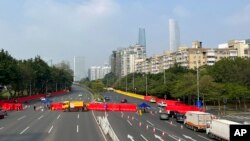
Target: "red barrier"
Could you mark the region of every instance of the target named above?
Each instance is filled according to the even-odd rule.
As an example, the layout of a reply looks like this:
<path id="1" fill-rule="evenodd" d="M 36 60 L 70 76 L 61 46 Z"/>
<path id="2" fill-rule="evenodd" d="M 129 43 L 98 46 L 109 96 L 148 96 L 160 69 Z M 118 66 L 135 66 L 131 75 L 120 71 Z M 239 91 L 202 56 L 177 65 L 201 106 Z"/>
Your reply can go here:
<path id="1" fill-rule="evenodd" d="M 27 102 L 33 100 L 38 100 L 42 97 L 46 97 L 48 95 L 44 94 L 37 94 L 35 95 L 29 96 L 17 98 L 12 99 L 8 100 L 1 100 L 0 102 L 0 106 L 4 105 L 2 104 L 5 103 L 22 103 Z M 64 90 L 62 91 L 53 92 L 49 95 L 51 96 L 55 96 L 67 93 L 67 90 Z"/>
<path id="2" fill-rule="evenodd" d="M 136 112 L 137 110 L 137 105 L 135 104 L 120 104 L 120 111 L 125 111 L 132 112 Z"/>
<path id="3" fill-rule="evenodd" d="M 23 108 L 22 104 L 18 103 L 17 104 L 13 104 L 13 110 L 20 111 L 18 110 L 23 110 Z"/>
<path id="4" fill-rule="evenodd" d="M 110 103 L 106 103 L 108 104 L 102 103 L 89 103 L 88 108 L 87 106 L 88 110 L 92 110 L 105 111 L 105 110 L 110 111 L 123 111 L 136 112 L 137 106 L 136 104 L 126 104 Z"/>
<path id="5" fill-rule="evenodd" d="M 176 111 L 180 113 L 184 114 L 188 111 L 202 111 L 200 109 L 194 106 L 182 104 L 180 105 L 171 105 L 166 107 L 166 110 L 169 111 Z"/>
<path id="6" fill-rule="evenodd" d="M 62 105 L 63 107 L 62 103 L 52 103 L 51 106 L 51 110 L 63 110 Z"/>
<path id="7" fill-rule="evenodd" d="M 108 103 L 107 106 L 107 110 L 110 111 L 120 111 L 120 105 L 116 104 Z"/>
<path id="8" fill-rule="evenodd" d="M 23 110 L 23 108 L 22 104 L 18 103 L 3 103 L 2 105 L 2 109 L 7 111 L 18 110 L 16 111 Z"/>
<path id="9" fill-rule="evenodd" d="M 89 103 L 88 107 L 86 108 L 89 110 L 97 110 L 104 111 L 105 110 L 104 105 L 104 103 Z"/>

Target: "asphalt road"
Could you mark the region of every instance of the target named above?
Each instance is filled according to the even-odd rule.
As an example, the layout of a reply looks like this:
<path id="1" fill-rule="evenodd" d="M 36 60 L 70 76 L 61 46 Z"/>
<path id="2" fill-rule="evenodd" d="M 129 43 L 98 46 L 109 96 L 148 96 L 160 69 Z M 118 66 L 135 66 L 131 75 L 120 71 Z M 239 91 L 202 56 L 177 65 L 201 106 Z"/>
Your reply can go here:
<path id="1" fill-rule="evenodd" d="M 104 135 L 96 121 L 96 116 L 105 116 L 105 112 L 101 111 L 75 112 L 52 111 L 45 109 L 39 107 L 43 106 L 40 101 L 34 101 L 29 103 L 26 109 L 22 111 L 18 111 L 8 112 L 9 116 L 4 119 L 0 120 L 0 141 L 71 141 L 85 140 L 88 141 L 110 141 L 110 138 L 106 135 Z M 160 120 L 158 112 L 159 110 L 156 104 L 147 102 L 151 107 L 150 111 L 141 116 L 134 112 L 118 112 L 108 111 L 106 114 L 109 121 L 113 129 L 120 141 L 193 141 L 213 141 L 209 139 L 204 132 L 195 132 L 184 127 L 182 123 L 178 123 L 172 118 L 169 120 Z M 91 101 L 91 95 L 88 91 L 78 87 L 73 87 L 72 92 L 71 93 L 51 98 L 55 102 L 67 100 L 78 100 Z M 145 101 L 129 97 L 112 92 L 104 92 L 102 95 L 111 97 L 110 103 L 120 103 L 121 99 L 126 98 L 129 103 L 134 103 L 139 104 Z M 32 110 L 34 105 L 38 107 L 37 111 Z"/>
<path id="2" fill-rule="evenodd" d="M 143 113 L 141 117 L 135 112 L 116 112 L 108 111 L 107 113 L 109 122 L 117 135 L 121 141 L 131 140 L 132 141 L 166 141 L 164 140 L 173 141 L 212 141 L 212 139 L 208 138 L 204 132 L 195 132 L 183 126 L 183 124 L 176 122 L 174 118 L 169 120 L 160 120 L 158 113 L 159 109 L 155 103 L 151 103 L 147 102 L 152 107 L 148 113 Z M 113 92 L 106 92 L 102 95 L 111 97 L 110 103 L 120 103 L 121 99 L 126 98 L 128 101 L 128 103 L 133 103 L 140 104 L 145 101 L 123 95 L 118 94 Z M 104 116 L 104 112 L 99 112 L 95 111 L 96 115 Z"/>
<path id="3" fill-rule="evenodd" d="M 44 110 L 40 109 L 41 103 L 40 101 L 36 101 L 30 103 L 27 109 L 22 111 L 18 111 L 8 112 L 9 116 L 4 119 L 0 120 L 0 140 L 3 141 L 71 141 L 80 141 L 84 140 L 89 141 L 105 141 L 107 140 L 101 131 L 91 111 L 87 112 L 72 112 L 52 111 L 45 109 Z M 82 99 L 86 101 L 91 97 L 89 93 L 78 88 L 74 88 L 74 89 L 71 93 L 61 96 L 51 98 L 54 102 L 66 100 L 78 100 Z M 34 105 L 36 105 L 38 109 L 37 111 L 32 110 Z M 77 96 L 81 93 L 82 97 Z"/>

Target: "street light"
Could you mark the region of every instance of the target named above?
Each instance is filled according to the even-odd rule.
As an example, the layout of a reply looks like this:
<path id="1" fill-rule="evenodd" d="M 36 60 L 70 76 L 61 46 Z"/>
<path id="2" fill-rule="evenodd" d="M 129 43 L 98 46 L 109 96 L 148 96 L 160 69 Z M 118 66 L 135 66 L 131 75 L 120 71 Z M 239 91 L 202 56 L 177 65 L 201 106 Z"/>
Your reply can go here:
<path id="1" fill-rule="evenodd" d="M 196 63 L 197 77 L 197 105 L 199 108 L 200 104 L 199 106 L 200 103 L 199 98 L 199 71 L 198 66 L 199 68 L 198 63 L 198 58 L 197 54 L 199 54 L 199 51 L 197 51 L 196 54 Z"/>
<path id="2" fill-rule="evenodd" d="M 147 90 L 147 72 L 145 76 L 146 76 L 146 87 L 145 85 L 146 89 L 146 97 L 148 95 Z"/>

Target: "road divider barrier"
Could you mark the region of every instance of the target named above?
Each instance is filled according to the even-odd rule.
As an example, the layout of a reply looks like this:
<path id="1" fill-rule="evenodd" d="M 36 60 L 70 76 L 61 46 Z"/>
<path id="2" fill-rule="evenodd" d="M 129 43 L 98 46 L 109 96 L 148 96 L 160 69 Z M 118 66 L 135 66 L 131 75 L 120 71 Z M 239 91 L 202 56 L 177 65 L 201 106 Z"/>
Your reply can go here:
<path id="1" fill-rule="evenodd" d="M 135 104 L 126 104 L 110 103 L 89 103 L 88 107 L 87 105 L 88 110 L 106 111 L 120 111 L 135 112 L 137 111 L 137 105 Z"/>
<path id="2" fill-rule="evenodd" d="M 113 141 L 119 141 L 119 139 L 112 128 L 106 116 L 104 117 L 98 116 L 97 119 L 98 123 L 103 131 L 105 135 L 109 135 L 112 140 Z"/>
<path id="3" fill-rule="evenodd" d="M 63 104 L 61 103 L 52 103 L 51 106 L 51 110 L 63 110 Z"/>
<path id="4" fill-rule="evenodd" d="M 2 109 L 6 111 L 18 111 L 23 110 L 23 105 L 19 103 L 3 103 L 2 105 Z"/>

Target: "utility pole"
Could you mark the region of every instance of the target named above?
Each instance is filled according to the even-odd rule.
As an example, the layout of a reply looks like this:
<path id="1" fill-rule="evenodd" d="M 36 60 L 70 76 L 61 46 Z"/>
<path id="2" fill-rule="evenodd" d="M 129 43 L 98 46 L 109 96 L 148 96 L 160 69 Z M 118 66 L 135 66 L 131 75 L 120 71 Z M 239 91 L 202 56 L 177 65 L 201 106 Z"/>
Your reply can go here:
<path id="1" fill-rule="evenodd" d="M 199 51 L 197 51 L 196 56 L 196 61 L 197 59 L 196 63 L 197 75 L 197 106 L 200 106 L 198 105 L 199 103 L 199 71 L 198 67 L 199 69 L 198 62 L 198 58 L 197 54 L 199 54 Z"/>
<path id="2" fill-rule="evenodd" d="M 127 74 L 126 76 L 126 93 L 127 91 Z"/>
<path id="3" fill-rule="evenodd" d="M 31 91 L 31 80 L 30 83 L 30 97 L 32 92 Z"/>
<path id="4" fill-rule="evenodd" d="M 165 71 L 165 67 L 163 71 L 164 71 L 164 84 L 166 84 Z"/>
<path id="5" fill-rule="evenodd" d="M 146 97 L 148 95 L 147 88 L 147 72 L 145 76 L 146 76 L 146 87 L 145 85 L 146 89 Z"/>

